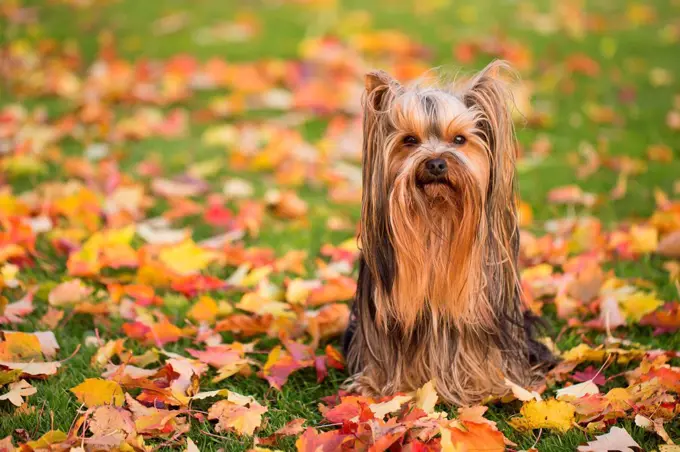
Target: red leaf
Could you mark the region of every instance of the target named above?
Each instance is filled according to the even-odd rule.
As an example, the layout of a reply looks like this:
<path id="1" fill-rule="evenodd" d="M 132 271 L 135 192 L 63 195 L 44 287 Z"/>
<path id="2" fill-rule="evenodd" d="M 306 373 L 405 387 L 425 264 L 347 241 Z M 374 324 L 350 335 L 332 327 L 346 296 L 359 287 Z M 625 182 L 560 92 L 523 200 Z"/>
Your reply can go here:
<path id="1" fill-rule="evenodd" d="M 298 452 L 333 452 L 341 449 L 341 445 L 351 437 L 348 435 L 341 434 L 339 430 L 332 430 L 327 432 L 319 433 L 316 429 L 309 427 L 305 431 L 296 442 L 296 445 Z"/>
<path id="2" fill-rule="evenodd" d="M 596 369 L 592 366 L 588 366 L 584 371 L 580 372 L 575 372 L 572 377 L 574 381 L 583 382 L 591 380 L 597 385 L 603 385 L 606 383 L 606 379 L 602 373 L 598 373 L 598 369 Z"/>

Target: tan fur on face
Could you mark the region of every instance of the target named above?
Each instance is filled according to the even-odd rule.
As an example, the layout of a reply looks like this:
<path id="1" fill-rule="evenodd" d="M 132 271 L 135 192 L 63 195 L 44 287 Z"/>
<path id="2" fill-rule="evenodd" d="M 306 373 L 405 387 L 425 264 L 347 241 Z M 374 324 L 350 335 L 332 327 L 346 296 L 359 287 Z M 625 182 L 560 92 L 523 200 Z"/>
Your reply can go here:
<path id="1" fill-rule="evenodd" d="M 493 314 L 480 287 L 483 282 L 481 247 L 486 233 L 485 219 L 482 214 L 488 184 L 490 152 L 476 127 L 480 112 L 468 108 L 453 94 L 438 89 L 417 87 L 396 96 L 387 114 L 392 130 L 383 149 L 387 172 L 384 176 L 390 186 L 389 203 L 391 238 L 397 257 L 397 271 L 393 293 L 389 296 L 378 294 L 385 301 L 378 304 L 378 314 L 384 325 L 387 318 L 396 318 L 407 331 L 411 329 L 424 309 L 431 311 L 436 325 L 442 322 L 466 323 L 479 326 L 490 325 Z M 426 162 L 434 158 L 443 158 L 448 164 L 447 185 L 437 184 L 417 186 Z M 403 141 L 407 135 L 420 139 L 420 144 L 406 147 Z M 468 141 L 460 146 L 451 143 L 458 134 L 464 136 Z M 473 268 L 479 271 L 461 272 L 460 268 Z"/>
<path id="2" fill-rule="evenodd" d="M 442 398 L 457 404 L 478 403 L 484 396 L 504 392 L 504 376 L 520 384 L 528 384 L 536 375 L 529 366 L 516 267 L 518 235 L 514 201 L 514 182 L 516 145 L 505 83 L 496 74 L 504 65 L 495 62 L 463 86 L 402 86 L 383 72 L 368 75 L 364 117 L 363 187 L 361 236 L 362 258 L 356 303 L 358 330 L 348 347 L 348 366 L 354 375 L 351 388 L 367 393 L 384 394 L 412 390 L 433 379 Z M 425 161 L 440 157 L 448 163 L 444 184 L 424 184 Z M 456 134 L 467 138 L 465 145 L 452 144 Z M 417 137 L 418 145 L 405 145 L 405 136 Z"/>

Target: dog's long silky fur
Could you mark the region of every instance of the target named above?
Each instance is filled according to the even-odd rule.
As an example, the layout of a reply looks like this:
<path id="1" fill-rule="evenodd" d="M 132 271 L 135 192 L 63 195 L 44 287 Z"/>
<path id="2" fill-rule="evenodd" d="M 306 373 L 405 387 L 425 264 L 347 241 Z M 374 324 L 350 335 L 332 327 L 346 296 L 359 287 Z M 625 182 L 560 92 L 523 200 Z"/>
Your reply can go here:
<path id="1" fill-rule="evenodd" d="M 540 377 L 540 363 L 551 359 L 547 349 L 534 340 L 529 321 L 523 313 L 516 265 L 519 242 L 518 224 L 515 203 L 515 171 L 516 145 L 508 89 L 498 72 L 507 68 L 503 62 L 494 62 L 458 89 L 422 87 L 403 87 L 382 71 L 367 74 L 363 124 L 363 182 L 358 287 L 344 346 L 351 378 L 349 388 L 366 394 L 385 395 L 414 390 L 433 379 L 439 396 L 457 406 L 478 403 L 488 396 L 506 393 L 505 378 L 527 386 Z M 418 170 L 424 165 L 417 156 L 401 158 L 397 163 L 391 150 L 398 138 L 395 122 L 402 113 L 413 128 L 430 126 L 416 123 L 424 117 L 428 123 L 440 123 L 450 115 L 437 114 L 451 107 L 446 99 L 458 99 L 454 104 L 466 107 L 455 116 L 470 127 L 472 144 L 488 154 L 488 179 L 481 186 L 462 154 L 447 153 L 451 179 L 456 181 L 455 189 L 442 186 L 418 187 Z M 412 195 L 418 190 L 428 190 L 426 195 Z M 412 114 L 411 109 L 419 109 L 420 114 Z M 454 125 L 439 124 L 445 129 Z"/>

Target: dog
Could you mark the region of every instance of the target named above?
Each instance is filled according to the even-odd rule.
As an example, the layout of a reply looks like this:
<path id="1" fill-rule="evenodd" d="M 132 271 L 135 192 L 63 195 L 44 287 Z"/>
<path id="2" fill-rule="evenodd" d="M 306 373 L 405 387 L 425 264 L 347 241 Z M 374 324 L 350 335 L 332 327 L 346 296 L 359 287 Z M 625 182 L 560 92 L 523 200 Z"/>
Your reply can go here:
<path id="1" fill-rule="evenodd" d="M 376 397 L 412 391 L 432 380 L 439 395 L 445 402 L 461 406 L 476 404 L 507 391 L 506 379 L 526 387 L 540 380 L 551 357 L 549 350 L 534 338 L 535 318 L 524 313 L 517 268 L 519 234 L 516 207 L 515 164 L 518 147 L 513 126 L 511 93 L 503 75 L 511 68 L 504 62 L 496 60 L 466 82 L 449 86 L 418 83 L 403 86 L 382 70 L 366 74 L 363 102 L 362 207 L 359 237 L 361 251 L 357 291 L 343 345 L 350 376 L 348 390 Z"/>

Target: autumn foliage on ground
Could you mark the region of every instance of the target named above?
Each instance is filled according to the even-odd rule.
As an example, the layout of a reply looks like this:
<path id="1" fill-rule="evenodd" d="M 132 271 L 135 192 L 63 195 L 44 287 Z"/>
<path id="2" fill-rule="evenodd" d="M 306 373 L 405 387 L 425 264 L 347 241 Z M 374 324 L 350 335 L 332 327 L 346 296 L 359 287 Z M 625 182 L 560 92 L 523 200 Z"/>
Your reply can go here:
<path id="1" fill-rule="evenodd" d="M 638 88 L 618 69 L 601 62 L 626 52 L 606 31 L 663 25 L 653 40 L 678 46 L 680 25 L 644 2 L 622 5 L 614 12 L 586 12 L 579 1 L 557 2 L 544 13 L 525 4 L 516 11 L 521 24 L 538 34 L 577 41 L 597 35 L 599 44 L 593 52 L 571 51 L 563 59 L 532 49 L 531 42 L 497 32 L 450 40 L 438 54 L 409 31 L 371 26 L 370 12 L 346 10 L 334 2 L 290 2 L 295 11 L 312 12 L 316 22 L 296 42 L 295 57 L 252 56 L 232 60 L 215 51 L 209 56 L 178 53 L 162 58 L 136 58 L 96 11 L 118 1 L 8 2 L 0 4 L 0 23 L 7 26 L 0 48 L 0 309 L 0 451 L 213 449 L 329 451 L 341 450 L 478 451 L 529 450 L 630 451 L 652 446 L 667 452 L 680 450 L 680 341 L 680 173 L 644 182 L 655 168 L 677 168 L 680 125 L 680 75 L 663 66 L 642 66 L 645 90 L 671 92 L 660 101 L 662 112 L 635 155 L 610 151 L 617 136 L 647 113 L 635 108 Z M 520 270 L 525 308 L 548 319 L 544 341 L 560 360 L 541 387 L 523 388 L 507 380 L 507 394 L 479 406 L 454 409 L 441 405 L 430 382 L 414 393 L 376 399 L 347 393 L 340 387 L 346 376 L 339 338 L 347 325 L 359 250 L 356 238 L 360 198 L 360 98 L 364 71 L 379 66 L 402 80 L 413 79 L 441 61 L 476 70 L 491 58 L 508 59 L 525 78 L 513 86 L 522 145 L 518 179 L 534 188 L 519 205 L 521 228 Z M 192 45 L 236 47 L 264 35 L 278 39 L 255 8 L 195 31 Z M 580 93 L 579 80 L 611 79 L 615 102 L 588 101 L 569 120 L 566 146 L 555 119 L 562 105 L 553 98 Z M 95 34 L 88 39 L 54 39 L 40 25 L 54 4 L 82 17 Z M 187 11 L 159 11 L 147 28 L 157 41 L 191 26 Z M 532 185 L 534 170 L 550 181 L 556 169 L 541 169 L 560 145 L 570 152 L 559 161 L 569 183 Z M 443 13 L 446 1 L 405 2 L 408 13 L 427 18 Z M 481 24 L 480 12 L 468 5 L 455 12 L 460 23 Z M 643 200 L 645 215 L 619 215 L 623 208 L 630 196 Z M 584 121 L 602 131 L 592 141 L 577 136 Z M 600 189 L 583 188 L 605 173 Z M 317 387 L 309 406 L 295 405 Z M 93 53 L 82 49 L 96 40 Z"/>

